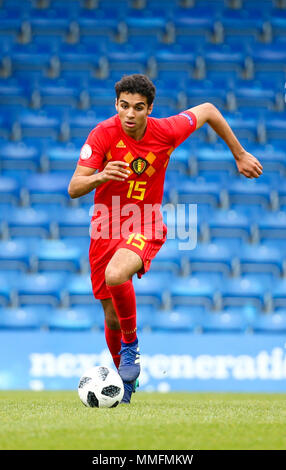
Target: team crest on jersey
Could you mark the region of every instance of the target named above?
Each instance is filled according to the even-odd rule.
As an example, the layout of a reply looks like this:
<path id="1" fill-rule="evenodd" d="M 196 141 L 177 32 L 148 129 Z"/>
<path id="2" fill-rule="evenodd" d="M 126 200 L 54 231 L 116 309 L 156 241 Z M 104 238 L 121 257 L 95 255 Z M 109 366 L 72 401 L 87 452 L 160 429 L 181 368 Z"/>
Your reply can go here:
<path id="1" fill-rule="evenodd" d="M 137 175 L 141 175 L 145 170 L 147 166 L 147 162 L 143 158 L 139 157 L 133 160 L 131 165 L 133 170 Z"/>

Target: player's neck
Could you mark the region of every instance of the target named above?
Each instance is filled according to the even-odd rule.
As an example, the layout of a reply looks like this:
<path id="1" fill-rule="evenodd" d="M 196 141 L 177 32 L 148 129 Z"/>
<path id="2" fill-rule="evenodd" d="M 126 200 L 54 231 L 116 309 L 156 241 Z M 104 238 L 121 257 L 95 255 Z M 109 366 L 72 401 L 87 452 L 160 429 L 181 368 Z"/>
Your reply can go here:
<path id="1" fill-rule="evenodd" d="M 127 135 L 135 140 L 139 141 L 140 140 L 144 137 L 146 130 L 147 126 L 146 125 L 143 129 L 139 129 L 135 131 L 123 130 L 126 135 L 127 133 Z"/>

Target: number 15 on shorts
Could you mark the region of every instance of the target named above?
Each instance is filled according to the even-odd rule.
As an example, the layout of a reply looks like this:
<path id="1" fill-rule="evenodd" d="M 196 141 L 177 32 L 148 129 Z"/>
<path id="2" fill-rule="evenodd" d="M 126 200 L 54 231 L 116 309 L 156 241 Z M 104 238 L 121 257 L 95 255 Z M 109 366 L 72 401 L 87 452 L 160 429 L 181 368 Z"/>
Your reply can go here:
<path id="1" fill-rule="evenodd" d="M 139 233 L 132 233 L 128 238 L 126 244 L 130 244 L 136 247 L 141 250 L 143 250 L 144 247 L 147 239 L 145 236 Z"/>

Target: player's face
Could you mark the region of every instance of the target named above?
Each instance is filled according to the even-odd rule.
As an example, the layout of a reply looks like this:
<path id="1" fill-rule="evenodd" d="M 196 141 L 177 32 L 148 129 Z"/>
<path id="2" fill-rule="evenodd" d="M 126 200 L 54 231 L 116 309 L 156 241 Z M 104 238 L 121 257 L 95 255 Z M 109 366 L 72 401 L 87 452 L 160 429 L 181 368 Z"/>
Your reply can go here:
<path id="1" fill-rule="evenodd" d="M 147 122 L 147 116 L 152 112 L 153 104 L 148 107 L 147 98 L 139 94 L 134 94 L 122 92 L 119 97 L 116 101 L 116 109 L 118 113 L 121 123 L 123 130 L 130 136 L 138 140 L 143 137 L 146 128 Z"/>

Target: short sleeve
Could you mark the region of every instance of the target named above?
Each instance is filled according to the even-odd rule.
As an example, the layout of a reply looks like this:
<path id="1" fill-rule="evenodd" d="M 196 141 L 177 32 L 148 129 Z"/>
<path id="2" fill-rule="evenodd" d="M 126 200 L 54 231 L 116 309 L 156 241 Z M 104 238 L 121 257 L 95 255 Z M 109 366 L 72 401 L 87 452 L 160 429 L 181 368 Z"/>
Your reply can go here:
<path id="1" fill-rule="evenodd" d="M 196 117 L 191 111 L 187 110 L 180 113 L 180 114 L 166 118 L 172 129 L 173 133 L 174 142 L 173 144 L 174 148 L 178 147 L 181 143 L 187 139 L 196 129 L 197 121 Z"/>
<path id="2" fill-rule="evenodd" d="M 88 136 L 86 141 L 81 150 L 80 155 L 78 162 L 79 165 L 93 168 L 98 169 L 102 167 L 105 156 L 108 150 L 108 139 L 102 127 L 99 125 L 93 129 Z"/>

